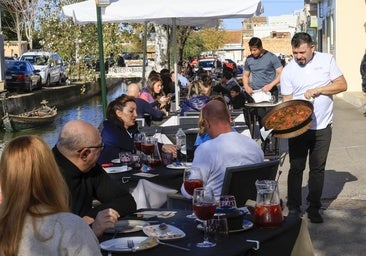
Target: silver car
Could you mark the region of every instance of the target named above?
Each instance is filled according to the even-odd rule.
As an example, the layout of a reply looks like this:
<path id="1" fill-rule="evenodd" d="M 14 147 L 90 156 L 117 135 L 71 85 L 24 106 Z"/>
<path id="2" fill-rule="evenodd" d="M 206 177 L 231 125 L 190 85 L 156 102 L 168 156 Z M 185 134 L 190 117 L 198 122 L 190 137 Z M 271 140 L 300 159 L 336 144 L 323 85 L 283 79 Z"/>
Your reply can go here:
<path id="1" fill-rule="evenodd" d="M 33 66 L 36 70 L 40 70 L 40 74 L 42 79 L 42 85 L 46 87 L 50 86 L 52 84 L 61 84 L 64 80 L 64 66 L 62 58 L 56 53 L 44 51 L 28 51 L 21 56 L 20 59 L 21 60 L 29 61 Z"/>

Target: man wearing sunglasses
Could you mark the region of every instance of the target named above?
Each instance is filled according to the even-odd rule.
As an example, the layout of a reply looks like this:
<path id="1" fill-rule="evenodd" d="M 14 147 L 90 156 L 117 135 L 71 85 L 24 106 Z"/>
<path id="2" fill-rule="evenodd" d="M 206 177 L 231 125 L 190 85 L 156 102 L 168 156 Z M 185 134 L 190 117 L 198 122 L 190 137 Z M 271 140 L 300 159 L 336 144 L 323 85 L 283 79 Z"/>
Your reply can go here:
<path id="1" fill-rule="evenodd" d="M 104 146 L 98 130 L 92 125 L 86 122 L 79 120 L 74 120 L 65 124 L 60 133 L 57 143 L 52 150 L 61 171 L 69 188 L 71 199 L 71 211 L 76 214 L 84 218 L 91 226 L 97 236 L 101 236 L 106 228 L 113 228 L 118 218 L 126 215 L 136 210 L 136 204 L 127 187 L 120 182 L 111 178 L 97 162 L 100 153 Z M 97 200 L 101 203 L 93 206 L 93 200 Z"/>

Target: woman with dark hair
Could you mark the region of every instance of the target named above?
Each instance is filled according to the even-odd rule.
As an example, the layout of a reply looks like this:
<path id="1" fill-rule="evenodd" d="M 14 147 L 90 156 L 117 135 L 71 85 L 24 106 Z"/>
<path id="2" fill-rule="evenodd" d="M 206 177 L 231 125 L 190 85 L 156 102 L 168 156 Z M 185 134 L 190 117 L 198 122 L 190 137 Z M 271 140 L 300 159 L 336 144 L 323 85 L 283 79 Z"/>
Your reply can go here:
<path id="1" fill-rule="evenodd" d="M 29 135 L 15 138 L 7 144 L 2 154 L 0 164 L 0 255 L 101 255 L 98 242 L 92 230 L 84 220 L 78 216 L 70 213 L 69 204 L 69 193 L 68 188 L 59 169 L 52 152 L 47 144 L 38 136 Z"/>
<path id="2" fill-rule="evenodd" d="M 120 152 L 134 152 L 135 148 L 134 146 L 133 139 L 134 134 L 139 132 L 136 121 L 137 116 L 135 99 L 133 97 L 125 95 L 121 95 L 114 100 L 108 104 L 106 112 L 106 119 L 103 123 L 103 128 L 101 134 L 104 145 L 104 147 L 99 157 L 98 161 L 100 164 L 109 162 L 113 159 L 118 158 Z"/>
<path id="3" fill-rule="evenodd" d="M 135 152 L 134 141 L 134 134 L 139 133 L 138 127 L 136 122 L 137 114 L 137 108 L 135 100 L 133 97 L 126 95 L 121 95 L 107 105 L 106 116 L 107 120 L 103 121 L 103 127 L 101 135 L 104 145 L 104 147 L 98 159 L 98 163 L 109 163 L 113 159 L 118 158 L 120 152 Z M 160 150 L 176 154 L 176 149 L 175 145 L 163 144 L 159 144 Z"/>
<path id="4" fill-rule="evenodd" d="M 151 75 L 148 79 L 146 83 L 146 87 L 141 90 L 140 98 L 144 99 L 146 101 L 152 105 L 154 107 L 156 107 L 160 109 L 164 109 L 166 104 L 170 101 L 170 98 L 165 96 L 163 91 L 162 90 L 162 83 L 163 83 L 162 79 L 160 75 Z"/>
<path id="5" fill-rule="evenodd" d="M 175 92 L 174 84 L 173 81 L 171 77 L 171 72 L 167 69 L 163 69 L 160 71 L 160 75 L 162 80 L 162 89 L 163 91 L 166 96 L 171 97 L 169 96 Z"/>
<path id="6" fill-rule="evenodd" d="M 146 101 L 151 104 L 151 106 L 161 110 L 163 111 L 166 116 L 167 114 L 166 107 L 169 102 L 170 102 L 170 98 L 164 95 L 163 88 L 163 81 L 159 73 L 155 74 L 150 75 L 146 83 L 146 87 L 141 89 L 140 98 L 145 100 Z"/>

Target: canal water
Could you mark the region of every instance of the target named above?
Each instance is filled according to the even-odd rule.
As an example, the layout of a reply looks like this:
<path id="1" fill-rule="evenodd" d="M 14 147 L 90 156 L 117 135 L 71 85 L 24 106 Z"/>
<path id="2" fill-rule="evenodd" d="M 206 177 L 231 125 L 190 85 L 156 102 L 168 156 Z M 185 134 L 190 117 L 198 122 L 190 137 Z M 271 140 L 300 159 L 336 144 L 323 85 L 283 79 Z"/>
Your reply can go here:
<path id="1" fill-rule="evenodd" d="M 58 135 L 60 131 L 64 124 L 71 120 L 84 120 L 89 122 L 95 126 L 98 127 L 103 120 L 103 110 L 101 96 L 99 95 L 91 98 L 82 102 L 75 103 L 67 108 L 62 110 L 58 110 L 58 114 L 56 118 L 52 124 L 45 127 L 34 129 L 30 129 L 17 132 L 6 132 L 3 130 L 0 131 L 0 152 L 1 152 L 5 144 L 13 138 L 18 136 L 25 135 L 38 135 L 44 139 L 51 148 L 54 146 L 57 141 Z M 121 95 L 122 93 L 122 87 L 118 86 L 111 89 L 107 94 L 107 98 L 108 102 Z M 49 105 L 52 105 L 51 101 Z"/>

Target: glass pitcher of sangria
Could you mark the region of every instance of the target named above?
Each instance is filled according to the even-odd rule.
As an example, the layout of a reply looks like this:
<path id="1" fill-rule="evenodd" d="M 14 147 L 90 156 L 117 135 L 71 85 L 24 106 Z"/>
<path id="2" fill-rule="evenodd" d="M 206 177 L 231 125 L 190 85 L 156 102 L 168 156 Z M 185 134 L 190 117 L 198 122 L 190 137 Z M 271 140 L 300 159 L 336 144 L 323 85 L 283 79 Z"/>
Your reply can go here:
<path id="1" fill-rule="evenodd" d="M 273 180 L 257 180 L 255 184 L 256 185 L 257 193 L 256 204 L 254 212 L 254 218 L 255 224 L 259 227 L 277 227 L 281 225 L 283 221 L 283 217 L 282 210 L 280 202 L 280 198 L 278 190 L 278 185 L 277 181 Z"/>

